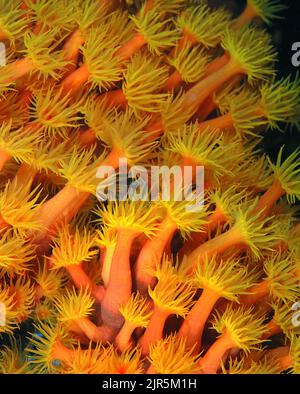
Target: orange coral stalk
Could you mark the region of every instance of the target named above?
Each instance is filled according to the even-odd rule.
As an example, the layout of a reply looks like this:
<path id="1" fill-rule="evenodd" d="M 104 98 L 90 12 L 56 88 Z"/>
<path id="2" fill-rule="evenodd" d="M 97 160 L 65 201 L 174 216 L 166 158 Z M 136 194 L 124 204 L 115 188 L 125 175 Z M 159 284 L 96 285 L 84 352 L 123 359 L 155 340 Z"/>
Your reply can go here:
<path id="1" fill-rule="evenodd" d="M 190 238 L 184 244 L 180 250 L 180 256 L 183 256 L 189 253 L 198 246 L 205 241 L 206 241 L 208 234 L 212 233 L 220 225 L 224 224 L 227 220 L 227 216 L 220 210 L 216 208 L 216 209 L 213 213 L 209 215 L 206 222 L 203 226 L 202 232 L 196 232 L 191 234 Z"/>
<path id="2" fill-rule="evenodd" d="M 59 340 L 57 340 L 53 347 L 52 354 L 52 358 L 55 360 L 60 360 L 65 363 L 68 364 L 72 362 L 74 352 L 73 350 L 68 348 Z"/>
<path id="3" fill-rule="evenodd" d="M 40 208 L 40 222 L 42 223 L 43 229 L 37 233 L 34 233 L 33 236 L 36 242 L 39 242 L 39 249 L 40 253 L 44 252 L 48 249 L 50 240 L 55 234 L 57 230 L 56 226 L 60 221 L 68 223 L 71 221 L 74 216 L 84 204 L 90 196 L 90 193 L 77 191 L 77 189 L 67 185 L 49 200 L 42 204 Z"/>
<path id="4" fill-rule="evenodd" d="M 259 283 L 253 285 L 249 290 L 249 294 L 240 296 L 240 302 L 245 305 L 251 305 L 255 304 L 261 300 L 269 295 L 269 284 L 267 280 L 264 280 Z"/>
<path id="5" fill-rule="evenodd" d="M 264 339 L 268 339 L 273 336 L 282 332 L 282 330 L 280 326 L 276 323 L 274 319 L 272 319 L 267 325 L 267 329 L 263 336 L 261 337 Z"/>
<path id="6" fill-rule="evenodd" d="M 239 28 L 250 22 L 256 17 L 257 17 L 257 14 L 254 8 L 248 3 L 246 7 L 240 16 L 236 19 L 234 23 L 234 27 L 238 29 Z"/>
<path id="7" fill-rule="evenodd" d="M 202 373 L 209 374 L 215 374 L 218 370 L 224 357 L 229 350 L 236 346 L 232 340 L 229 334 L 223 334 L 220 338 L 216 340 L 213 344 L 208 350 L 204 357 L 199 362 L 200 369 Z"/>
<path id="8" fill-rule="evenodd" d="M 152 119 L 146 127 L 145 131 L 149 132 L 150 133 L 145 133 L 146 137 L 145 138 L 145 142 L 150 142 L 154 141 L 162 135 L 164 130 L 162 121 L 161 119 L 157 119 L 153 117 Z"/>
<path id="9" fill-rule="evenodd" d="M 21 1 L 20 6 L 19 4 L 20 9 L 27 10 L 29 9 L 29 7 L 26 0 L 22 0 L 24 1 Z M 35 1 L 37 0 L 32 0 L 33 3 L 37 2 Z"/>
<path id="10" fill-rule="evenodd" d="M 104 93 L 103 97 L 105 98 L 107 108 L 120 107 L 121 109 L 125 109 L 127 105 L 127 100 L 124 94 L 122 89 L 118 89 L 116 90 L 115 90 Z M 100 96 L 99 99 L 102 100 L 102 96 Z"/>
<path id="11" fill-rule="evenodd" d="M 26 75 L 30 72 L 34 70 L 34 65 L 30 59 L 25 57 L 26 58 L 16 60 L 14 63 L 10 64 L 5 67 L 5 70 L 8 76 L 4 79 L 3 83 L 10 83 L 14 82 L 22 77 Z"/>
<path id="12" fill-rule="evenodd" d="M 102 165 L 106 166 L 110 166 L 116 170 L 118 169 L 119 165 L 119 160 L 125 157 L 122 151 L 115 147 L 113 147 L 109 154 L 107 156 L 103 161 L 101 164 Z"/>
<path id="13" fill-rule="evenodd" d="M 17 184 L 20 185 L 31 185 L 34 179 L 34 178 L 38 171 L 36 170 L 31 166 L 25 163 L 22 163 L 18 170 L 16 174 Z"/>
<path id="14" fill-rule="evenodd" d="M 268 350 L 266 353 L 268 359 L 274 359 L 278 360 L 279 364 L 280 371 L 278 371 L 278 373 L 282 372 L 290 368 L 292 364 L 292 359 L 290 355 L 290 350 L 289 346 L 281 346 L 274 349 Z"/>
<path id="15" fill-rule="evenodd" d="M 47 247 L 49 240 L 45 239 L 51 232 L 55 231 L 55 227 L 60 220 L 64 220 L 68 223 L 74 216 L 90 196 L 89 192 L 80 191 L 76 188 L 67 184 L 54 196 L 49 200 L 42 204 L 40 208 L 40 221 L 44 229 L 37 236 L 37 240 L 45 240 L 44 245 L 40 244 L 40 248 Z M 109 165 L 114 168 L 118 168 L 119 162 L 119 158 L 122 157 L 121 153 L 114 148 L 103 162 L 102 158 L 99 162 L 104 165 Z"/>
<path id="16" fill-rule="evenodd" d="M 75 216 L 82 206 L 83 206 L 90 196 L 90 193 L 84 192 L 80 192 L 78 198 L 79 199 L 74 199 L 74 200 L 67 209 L 62 212 L 62 215 L 65 220 L 66 223 L 69 223 L 72 219 Z M 57 219 L 57 222 L 59 222 L 59 216 Z"/>
<path id="17" fill-rule="evenodd" d="M 80 192 L 75 188 L 71 186 L 67 185 L 62 189 L 53 197 L 49 200 L 44 203 L 40 208 L 40 220 L 44 227 L 48 229 L 56 223 L 58 217 L 60 217 L 63 212 L 67 211 L 73 201 L 78 199 L 82 196 L 83 192 Z"/>
<path id="18" fill-rule="evenodd" d="M 225 251 L 231 247 L 241 246 L 244 242 L 241 233 L 235 228 L 233 227 L 226 232 L 210 240 L 199 246 L 193 251 L 188 256 L 188 261 L 191 265 L 191 267 L 195 268 L 200 258 L 200 261 L 203 261 L 206 257 L 210 257 L 214 255 L 219 254 Z"/>
<path id="19" fill-rule="evenodd" d="M 71 64 L 66 67 L 66 68 L 69 73 L 75 70 L 77 62 L 78 62 L 80 47 L 84 42 L 84 38 L 83 38 L 79 29 L 76 29 L 66 41 L 64 44 L 62 51 L 63 55 L 63 58 L 67 61 L 71 62 Z"/>
<path id="20" fill-rule="evenodd" d="M 0 230 L 4 230 L 10 228 L 11 226 L 10 224 L 5 221 L 1 215 L 0 216 Z"/>
<path id="21" fill-rule="evenodd" d="M 89 146 L 97 142 L 97 138 L 92 128 L 88 128 L 88 129 L 83 131 L 78 134 L 78 139 L 80 143 L 84 146 Z"/>
<path id="22" fill-rule="evenodd" d="M 208 64 L 206 71 L 206 74 L 209 75 L 217 71 L 227 64 L 230 58 L 229 57 L 226 53 L 219 57 L 218 57 Z"/>
<path id="23" fill-rule="evenodd" d="M 191 310 L 188 314 L 183 323 L 179 331 L 179 335 L 187 337 L 186 343 L 189 348 L 196 344 L 194 351 L 198 351 L 200 349 L 201 345 L 203 331 L 207 320 L 215 304 L 219 298 L 219 295 L 214 291 L 208 288 L 204 288 L 202 294 L 193 306 Z"/>
<path id="24" fill-rule="evenodd" d="M 139 33 L 135 33 L 135 34 L 129 41 L 124 44 L 116 51 L 116 55 L 121 59 L 123 60 L 127 60 L 129 59 L 137 52 L 147 43 L 144 37 Z"/>
<path id="25" fill-rule="evenodd" d="M 102 303 L 101 315 L 104 323 L 114 328 L 120 328 L 123 322 L 123 319 L 119 312 L 120 305 L 126 303 L 130 298 L 132 287 L 132 281 L 130 265 L 130 252 L 133 241 L 137 233 L 131 232 L 128 228 L 123 230 L 119 230 L 117 238 L 117 243 L 111 263 L 111 271 L 107 288 Z"/>
<path id="26" fill-rule="evenodd" d="M 217 106 L 216 103 L 213 98 L 213 95 L 211 95 L 205 100 L 194 116 L 199 122 L 202 122 L 206 120 L 211 113 L 215 110 Z"/>
<path id="27" fill-rule="evenodd" d="M 73 62 L 76 64 L 78 58 L 79 52 L 79 47 L 84 43 L 84 39 L 80 33 L 80 29 L 76 29 L 66 41 L 64 45 L 62 50 L 64 55 L 65 60 L 68 60 Z"/>
<path id="28" fill-rule="evenodd" d="M 0 149 L 0 170 L 2 170 L 5 164 L 10 160 L 11 160 L 12 156 L 13 155 L 8 154 L 5 150 Z"/>
<path id="29" fill-rule="evenodd" d="M 191 35 L 184 29 L 183 28 L 182 35 L 177 42 L 176 47 L 173 48 L 171 52 L 172 55 L 174 55 L 177 49 L 179 51 L 183 50 L 183 48 L 189 45 L 190 46 L 197 43 Z"/>
<path id="30" fill-rule="evenodd" d="M 256 0 L 248 0 L 245 8 L 238 18 L 236 18 L 233 24 L 233 27 L 238 29 L 254 20 L 255 18 L 259 18 L 265 22 L 266 24 L 270 24 L 271 20 L 280 18 L 279 13 L 286 9 L 285 5 L 281 4 L 281 2 L 276 0 L 268 0 L 264 1 Z"/>
<path id="31" fill-rule="evenodd" d="M 222 130 L 226 128 L 232 128 L 233 126 L 233 121 L 232 117 L 230 113 L 227 113 L 227 114 L 220 116 L 219 117 L 204 121 L 199 124 L 199 132 L 202 132 L 208 128 L 206 127 L 211 127 L 215 129 L 220 129 Z"/>
<path id="32" fill-rule="evenodd" d="M 180 85 L 182 81 L 182 78 L 178 70 L 175 70 L 169 77 L 164 86 L 164 89 L 167 91 L 171 91 Z"/>
<path id="33" fill-rule="evenodd" d="M 105 287 L 107 287 L 109 280 L 111 265 L 112 260 L 116 245 L 116 243 L 115 243 L 111 245 L 105 245 L 107 246 L 101 248 L 100 255 L 100 260 L 99 262 L 101 267 L 101 274 L 103 282 Z"/>
<path id="34" fill-rule="evenodd" d="M 24 111 L 25 112 L 26 110 L 26 120 L 29 121 L 29 106 L 33 95 L 31 91 L 29 89 L 25 89 L 21 91 L 19 97 L 19 102 L 21 107 Z"/>
<path id="35" fill-rule="evenodd" d="M 222 93 L 222 88 L 216 92 L 208 97 L 199 108 L 194 117 L 196 119 L 200 122 L 204 122 L 213 111 L 218 108 L 218 103 L 216 99 L 215 98 L 215 93 L 219 93 L 221 91 Z M 230 85 L 231 84 L 238 83 L 242 76 L 238 75 L 233 78 L 232 78 L 228 81 Z M 215 71 L 217 71 L 218 67 L 217 66 Z M 208 72 L 207 75 L 209 75 Z"/>
<path id="36" fill-rule="evenodd" d="M 154 277 L 151 271 L 155 270 L 157 264 L 159 263 L 165 249 L 169 241 L 176 230 L 176 224 L 170 221 L 169 218 L 165 218 L 159 226 L 155 238 L 147 240 L 141 250 L 135 265 L 135 274 L 136 286 L 139 292 L 144 295 L 147 294 L 148 286 L 152 286 L 154 283 Z"/>
<path id="37" fill-rule="evenodd" d="M 136 327 L 133 325 L 129 323 L 125 322 L 115 339 L 115 343 L 118 348 L 121 352 L 124 352 L 130 348 L 132 340 L 131 338 L 132 334 Z"/>
<path id="38" fill-rule="evenodd" d="M 89 339 L 94 342 L 98 342 L 102 341 L 105 342 L 111 340 L 112 335 L 112 331 L 113 330 L 108 327 L 104 326 L 97 326 L 91 321 L 87 318 L 85 317 L 81 317 L 83 318 L 77 319 L 74 321 L 76 324 Z"/>
<path id="39" fill-rule="evenodd" d="M 92 292 L 91 293 L 97 302 L 101 303 L 105 293 L 104 287 L 102 286 L 96 286 L 85 272 L 83 269 L 82 264 L 76 264 L 72 265 L 68 265 L 67 264 L 66 269 L 72 278 L 73 282 L 78 289 L 84 288 L 82 289 L 88 289 Z"/>
<path id="40" fill-rule="evenodd" d="M 84 84 L 88 81 L 89 77 L 89 71 L 87 66 L 84 62 L 80 67 L 64 78 L 61 84 L 63 93 L 68 94 L 75 94 L 81 87 Z"/>
<path id="41" fill-rule="evenodd" d="M 270 213 L 270 211 L 274 205 L 280 198 L 286 194 L 285 190 L 282 187 L 280 181 L 276 180 L 275 180 L 272 185 L 260 198 L 254 210 L 254 213 L 257 213 L 261 212 L 261 217 L 263 218 L 267 217 Z"/>
<path id="42" fill-rule="evenodd" d="M 152 374 L 157 374 L 157 373 L 153 365 L 150 365 L 146 372 L 146 374 L 151 374 L 154 375 Z"/>
<path id="43" fill-rule="evenodd" d="M 183 106 L 183 110 L 186 110 L 191 107 L 196 111 L 199 106 L 214 92 L 220 88 L 225 82 L 229 80 L 233 77 L 240 74 L 244 73 L 243 69 L 237 64 L 231 60 L 224 65 L 224 66 L 214 73 L 208 76 L 199 82 L 187 91 L 185 97 Z"/>
<path id="44" fill-rule="evenodd" d="M 142 349 L 142 354 L 148 354 L 150 346 L 157 341 L 162 338 L 163 332 L 164 327 L 166 320 L 170 314 L 170 311 L 165 310 L 157 306 L 154 306 L 154 310 L 149 322 L 149 323 L 143 336 L 140 340 L 139 343 Z"/>

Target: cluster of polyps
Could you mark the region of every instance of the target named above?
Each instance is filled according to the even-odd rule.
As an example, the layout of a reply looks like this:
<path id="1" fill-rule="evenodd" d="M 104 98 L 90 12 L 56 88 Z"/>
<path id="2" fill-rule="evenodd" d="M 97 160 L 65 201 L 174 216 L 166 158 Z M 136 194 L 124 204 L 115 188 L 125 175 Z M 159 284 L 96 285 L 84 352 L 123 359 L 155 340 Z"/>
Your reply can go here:
<path id="1" fill-rule="evenodd" d="M 293 204 L 300 196 L 299 149 L 288 157 L 282 147 L 275 164 L 258 149 L 262 131 L 287 125 L 299 126 L 300 80 L 288 77 L 278 80 L 274 68 L 276 54 L 267 32 L 253 23 L 258 20 L 268 23 L 284 10 L 277 0 L 249 0 L 244 12 L 235 20 L 226 8 L 211 9 L 205 0 L 197 2 L 179 0 L 146 0 L 134 14 L 129 12 L 125 1 L 73 0 L 0 0 L 0 37 L 6 48 L 6 65 L 0 68 L 0 228 L 0 302 L 5 312 L 5 323 L 0 325 L 1 340 L 11 336 L 11 346 L 3 345 L 0 351 L 0 371 L 14 373 L 279 373 L 283 371 L 300 372 L 300 329 L 294 323 L 294 306 L 300 294 L 300 229 Z M 141 164 L 148 170 L 153 166 L 204 167 L 204 207 L 200 212 L 186 209 L 189 201 L 172 199 L 109 201 L 102 203 L 96 200 L 97 171 L 102 165 L 118 174 L 120 160 L 126 160 L 130 169 Z M 18 348 L 16 331 L 27 320 L 34 321 L 23 352 Z M 174 193 L 175 183 L 170 182 L 170 190 Z M 196 181 L 192 172 L 190 187 Z"/>

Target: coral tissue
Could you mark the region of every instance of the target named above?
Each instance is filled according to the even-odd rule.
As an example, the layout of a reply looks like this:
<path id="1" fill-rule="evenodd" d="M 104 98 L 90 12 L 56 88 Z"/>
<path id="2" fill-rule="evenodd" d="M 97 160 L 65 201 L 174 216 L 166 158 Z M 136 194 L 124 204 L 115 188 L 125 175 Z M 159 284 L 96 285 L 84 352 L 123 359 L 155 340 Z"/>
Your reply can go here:
<path id="1" fill-rule="evenodd" d="M 296 202 L 300 197 L 300 149 L 290 152 L 282 146 L 275 162 L 262 152 L 260 143 L 266 130 L 300 128 L 300 79 L 289 75 L 279 78 L 276 71 L 277 53 L 265 26 L 282 16 L 285 7 L 276 0 L 249 0 L 241 15 L 237 16 L 226 5 L 215 9 L 207 0 L 149 0 L 134 2 L 122 0 L 0 0 L 0 42 L 5 54 L 0 75 L 0 373 L 108 373 L 112 374 L 151 373 L 244 374 L 300 372 L 300 322 L 297 314 L 300 298 L 300 226 Z M 145 198 L 137 199 L 129 195 L 105 201 L 99 197 L 99 169 L 108 168 L 107 186 L 117 182 L 116 197 L 121 196 L 119 181 L 124 161 L 129 169 L 144 168 L 149 175 L 154 167 L 191 169 L 189 183 L 171 177 L 158 186 L 156 198 L 151 200 L 152 180 Z M 204 169 L 203 204 L 200 210 L 189 209 L 199 196 L 195 193 L 198 168 Z M 132 171 L 125 183 L 142 185 Z M 170 194 L 168 199 L 162 189 L 167 183 Z M 188 188 L 186 199 L 175 198 Z"/>

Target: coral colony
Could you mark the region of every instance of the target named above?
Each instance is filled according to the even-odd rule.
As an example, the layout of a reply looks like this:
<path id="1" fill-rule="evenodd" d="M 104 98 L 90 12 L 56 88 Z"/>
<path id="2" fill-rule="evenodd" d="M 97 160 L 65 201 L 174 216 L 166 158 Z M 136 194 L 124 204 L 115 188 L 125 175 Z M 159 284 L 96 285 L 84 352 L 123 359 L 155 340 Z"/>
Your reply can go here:
<path id="1" fill-rule="evenodd" d="M 0 69 L 0 161 L 1 171 L 0 218 L 1 235 L 0 242 L 0 373 L 93 374 L 168 373 L 227 374 L 300 373 L 300 224 L 295 203 L 300 197 L 300 149 L 291 154 L 282 146 L 274 163 L 262 152 L 259 144 L 266 130 L 300 126 L 300 77 L 277 78 L 276 52 L 265 26 L 282 15 L 283 7 L 278 0 L 249 0 L 242 14 L 236 18 L 227 7 L 211 8 L 207 1 L 169 0 L 146 0 L 134 5 L 124 0 L 0 0 L 0 39 L 6 60 Z M 148 177 L 155 166 L 165 180 L 159 184 Z M 124 185 L 120 162 L 128 166 L 125 197 L 121 190 Z M 110 198 L 111 186 L 121 198 Z M 200 168 L 205 178 L 197 182 Z M 151 200 L 151 192 L 155 187 L 157 197 Z M 187 209 L 191 203 L 202 209 Z"/>

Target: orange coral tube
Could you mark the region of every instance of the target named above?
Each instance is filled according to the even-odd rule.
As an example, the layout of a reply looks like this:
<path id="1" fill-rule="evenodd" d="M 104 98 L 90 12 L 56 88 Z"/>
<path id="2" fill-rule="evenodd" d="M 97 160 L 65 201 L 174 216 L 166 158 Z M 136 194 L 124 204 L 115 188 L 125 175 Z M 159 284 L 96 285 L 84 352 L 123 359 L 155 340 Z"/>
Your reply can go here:
<path id="1" fill-rule="evenodd" d="M 43 226 L 48 229 L 54 224 L 55 224 L 60 215 L 65 211 L 67 211 L 71 204 L 74 200 L 78 200 L 83 193 L 84 192 L 80 192 L 75 188 L 71 186 L 67 185 L 62 189 L 53 197 L 49 200 L 44 203 L 40 208 L 40 221 Z"/>
<path id="2" fill-rule="evenodd" d="M 205 324 L 215 304 L 219 298 L 218 294 L 209 288 L 205 288 L 201 295 L 192 308 L 183 322 L 181 327 L 179 331 L 179 335 L 186 337 L 186 345 L 189 347 L 196 345 L 194 350 L 197 352 L 200 350 L 202 340 L 202 336 Z"/>
<path id="3" fill-rule="evenodd" d="M 250 305 L 248 306 L 255 304 L 265 297 L 269 295 L 269 284 L 267 280 L 264 280 L 252 286 L 249 290 L 250 294 L 242 295 L 240 298 L 240 302 L 245 305 Z"/>
<path id="4" fill-rule="evenodd" d="M 243 70 L 232 60 L 228 61 L 224 66 L 214 73 L 208 76 L 199 82 L 190 89 L 186 93 L 183 106 L 183 110 L 192 107 L 196 111 L 201 104 L 215 91 L 223 85 L 223 84 L 234 76 L 239 74 L 243 74 Z"/>
<path id="5" fill-rule="evenodd" d="M 242 27 L 253 20 L 256 16 L 257 18 L 257 14 L 255 10 L 252 6 L 252 5 L 248 3 L 246 7 L 242 13 L 234 22 L 233 27 L 237 29 Z"/>
<path id="6" fill-rule="evenodd" d="M 216 340 L 213 344 L 208 350 L 204 357 L 200 360 L 199 365 L 202 373 L 209 374 L 213 374 L 217 373 L 217 372 L 220 367 L 222 361 L 224 361 L 224 356 L 226 355 L 227 351 L 236 346 L 228 334 L 224 334 Z"/>
<path id="7" fill-rule="evenodd" d="M 73 281 L 75 285 L 78 289 L 84 288 L 88 288 L 91 292 L 97 302 L 101 303 L 102 300 L 104 296 L 105 291 L 103 287 L 101 286 L 96 286 L 89 277 L 84 271 L 82 267 L 82 264 L 77 264 L 75 265 L 70 265 L 66 266 L 66 269 L 72 278 Z"/>
<path id="8" fill-rule="evenodd" d="M 170 91 L 174 89 L 180 85 L 182 81 L 182 78 L 178 70 L 175 70 L 169 77 L 166 82 L 164 88 L 165 91 Z"/>
<path id="9" fill-rule="evenodd" d="M 270 211 L 273 206 L 282 196 L 286 194 L 285 190 L 282 187 L 279 181 L 275 180 L 272 185 L 262 196 L 259 200 L 255 208 L 254 213 L 262 212 L 261 213 L 261 217 L 263 218 L 267 217 L 270 213 Z"/>
<path id="10" fill-rule="evenodd" d="M 4 150 L 0 149 L 0 170 L 2 170 L 4 166 L 12 157 L 12 155 L 11 155 Z"/>
<path id="11" fill-rule="evenodd" d="M 74 353 L 72 349 L 68 349 L 66 346 L 65 347 L 61 341 L 57 341 L 55 344 L 51 355 L 53 360 L 60 360 L 65 363 L 68 364 L 69 364 L 72 362 L 73 356 Z"/>
<path id="12" fill-rule="evenodd" d="M 121 352 L 124 352 L 130 348 L 132 344 L 131 336 L 136 327 L 131 323 L 126 321 L 125 322 L 115 339 L 115 343 L 118 348 Z"/>
<path id="13" fill-rule="evenodd" d="M 99 100 L 105 99 L 107 108 L 119 107 L 122 109 L 126 109 L 127 105 L 127 100 L 125 95 L 124 94 L 122 89 L 119 89 L 115 90 L 109 91 L 99 96 Z"/>
<path id="14" fill-rule="evenodd" d="M 89 71 L 87 66 L 84 62 L 81 66 L 66 77 L 65 77 L 61 83 L 63 93 L 67 94 L 69 93 L 73 94 L 77 93 L 83 84 L 84 84 L 88 81 L 89 77 Z"/>
<path id="15" fill-rule="evenodd" d="M 26 75 L 33 70 L 34 70 L 34 66 L 30 59 L 25 57 L 25 58 L 17 60 L 13 63 L 9 64 L 5 67 L 5 71 L 8 73 L 9 77 L 2 82 L 6 83 L 9 83 L 14 82 L 20 78 Z"/>
<path id="16" fill-rule="evenodd" d="M 267 329 L 265 333 L 262 338 L 264 339 L 268 339 L 273 336 L 282 332 L 282 330 L 280 326 L 272 319 L 267 325 Z"/>
<path id="17" fill-rule="evenodd" d="M 146 44 L 146 42 L 144 38 L 141 34 L 137 33 L 133 36 L 133 37 L 116 51 L 116 56 L 123 60 L 127 60 L 129 59 Z"/>
<path id="18" fill-rule="evenodd" d="M 18 185 L 22 185 L 26 186 L 31 185 L 38 171 L 29 165 L 25 163 L 22 163 L 19 168 L 16 174 L 16 177 Z"/>
<path id="19" fill-rule="evenodd" d="M 89 146 L 97 142 L 97 138 L 92 128 L 88 128 L 88 129 L 83 131 L 78 134 L 78 139 L 80 143 L 84 146 Z"/>
<path id="20" fill-rule="evenodd" d="M 91 321 L 87 318 L 81 318 L 76 320 L 75 321 L 76 325 L 81 329 L 90 340 L 94 342 L 98 342 L 103 341 L 103 342 L 110 341 L 112 337 L 112 330 L 109 328 L 105 326 L 97 326 Z"/>
<path id="21" fill-rule="evenodd" d="M 131 232 L 127 229 L 120 229 L 118 233 L 117 242 L 111 264 L 111 269 L 107 288 L 103 300 L 101 314 L 104 324 L 117 329 L 121 327 L 123 323 L 123 318 L 118 310 L 120 306 L 128 301 L 131 295 L 132 285 L 132 279 L 130 265 L 130 254 L 132 243 L 136 235 L 137 234 Z"/>
<path id="22" fill-rule="evenodd" d="M 219 117 L 215 118 L 199 123 L 199 132 L 203 132 L 204 131 L 209 127 L 216 129 L 220 129 L 222 130 L 226 128 L 232 128 L 233 126 L 233 119 L 230 113 L 225 114 Z"/>
<path id="23" fill-rule="evenodd" d="M 138 257 L 137 261 L 135 265 L 135 274 L 136 286 L 138 290 L 141 294 L 147 295 L 148 290 L 148 286 L 153 285 L 154 279 L 154 271 L 156 266 L 160 261 L 163 255 L 163 253 L 168 242 L 176 230 L 177 229 L 176 225 L 167 218 L 166 217 L 160 225 L 157 231 L 155 239 L 151 239 L 147 240 L 140 253 Z M 153 273 L 150 271 L 153 270 Z"/>
<path id="24" fill-rule="evenodd" d="M 243 244 L 243 240 L 241 234 L 233 227 L 226 232 L 208 241 L 201 245 L 193 251 L 188 256 L 188 261 L 193 269 L 195 269 L 198 263 L 202 261 L 207 256 L 212 256 L 221 253 L 225 251 L 230 247 L 239 246 Z"/>
<path id="25" fill-rule="evenodd" d="M 164 310 L 154 305 L 154 310 L 152 314 L 148 325 L 144 334 L 140 340 L 139 343 L 142 349 L 142 353 L 146 356 L 149 352 L 150 345 L 158 341 L 162 338 L 165 322 L 170 313 L 170 312 Z"/>
<path id="26" fill-rule="evenodd" d="M 66 41 L 63 47 L 62 51 L 64 55 L 65 60 L 70 61 L 76 63 L 78 58 L 80 46 L 84 43 L 84 39 L 81 34 L 79 29 L 76 29 Z"/>

